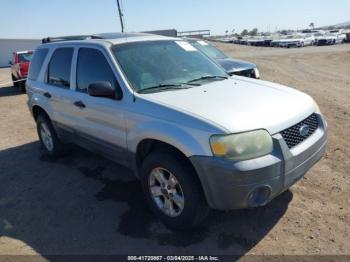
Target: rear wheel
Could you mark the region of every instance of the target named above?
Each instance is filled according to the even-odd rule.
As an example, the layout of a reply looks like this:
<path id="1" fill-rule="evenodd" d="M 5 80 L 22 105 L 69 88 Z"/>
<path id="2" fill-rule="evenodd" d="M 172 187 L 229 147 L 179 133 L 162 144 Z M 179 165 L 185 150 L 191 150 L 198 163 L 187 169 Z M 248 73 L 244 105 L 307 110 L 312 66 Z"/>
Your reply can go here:
<path id="1" fill-rule="evenodd" d="M 207 215 L 209 210 L 200 185 L 195 173 L 189 165 L 177 155 L 165 151 L 151 153 L 143 162 L 141 169 L 141 180 L 143 189 L 148 203 L 151 209 L 161 220 L 164 224 L 173 229 L 177 229 L 181 230 L 193 228 L 199 225 Z"/>
<path id="2" fill-rule="evenodd" d="M 61 154 L 63 150 L 63 145 L 59 139 L 55 131 L 49 118 L 46 114 L 42 113 L 37 117 L 36 124 L 37 122 L 37 130 L 40 141 L 43 147 L 48 154 L 52 156 L 57 156 Z"/>
<path id="3" fill-rule="evenodd" d="M 26 92 L 25 86 L 25 82 L 27 81 L 23 80 L 19 82 L 18 81 L 18 86 L 22 92 Z"/>

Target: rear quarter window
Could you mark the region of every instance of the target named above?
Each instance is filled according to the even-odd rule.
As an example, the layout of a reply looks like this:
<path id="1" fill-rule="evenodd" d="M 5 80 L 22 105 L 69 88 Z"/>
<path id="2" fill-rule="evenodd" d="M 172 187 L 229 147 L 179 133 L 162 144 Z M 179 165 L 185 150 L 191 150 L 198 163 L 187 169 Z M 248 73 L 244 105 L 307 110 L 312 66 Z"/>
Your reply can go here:
<path id="1" fill-rule="evenodd" d="M 39 49 L 35 51 L 34 54 L 33 58 L 30 64 L 28 79 L 36 81 L 38 77 L 42 67 L 44 61 L 48 53 L 48 49 Z"/>

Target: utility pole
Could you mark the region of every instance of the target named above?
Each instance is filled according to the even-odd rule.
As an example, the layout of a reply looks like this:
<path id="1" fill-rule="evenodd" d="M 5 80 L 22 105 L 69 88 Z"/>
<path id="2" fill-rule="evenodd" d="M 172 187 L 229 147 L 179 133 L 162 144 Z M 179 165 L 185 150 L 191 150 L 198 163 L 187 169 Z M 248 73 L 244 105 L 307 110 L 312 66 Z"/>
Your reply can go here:
<path id="1" fill-rule="evenodd" d="M 120 4 L 119 0 L 115 0 L 117 1 L 118 10 L 120 19 L 121 29 L 121 31 L 124 32 L 124 26 L 123 15 Z"/>

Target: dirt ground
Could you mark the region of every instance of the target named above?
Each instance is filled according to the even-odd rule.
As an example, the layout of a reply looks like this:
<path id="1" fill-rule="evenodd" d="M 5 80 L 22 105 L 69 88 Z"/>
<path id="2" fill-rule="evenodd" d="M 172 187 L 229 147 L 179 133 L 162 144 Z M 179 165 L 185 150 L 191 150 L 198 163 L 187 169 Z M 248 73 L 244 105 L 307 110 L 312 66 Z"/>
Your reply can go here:
<path id="1" fill-rule="evenodd" d="M 0 255 L 13 254 L 38 254 L 44 257 L 52 254 L 234 254 L 240 257 L 253 254 L 278 255 L 319 255 L 350 254 L 350 72 L 350 44 L 327 47 L 311 47 L 300 49 L 280 49 L 239 46 L 228 44 L 216 44 L 230 56 L 255 62 L 260 69 L 263 79 L 291 86 L 312 95 L 318 103 L 329 124 L 329 137 L 327 154 L 302 180 L 267 206 L 262 208 L 229 212 L 212 212 L 201 228 L 193 232 L 171 232 L 150 214 L 144 202 L 139 185 L 129 170 L 81 149 L 73 149 L 68 156 L 58 159 L 49 158 L 40 149 L 35 126 L 26 105 L 27 98 L 9 84 L 0 88 Z M 9 69 L 0 69 L 0 83 L 10 80 Z"/>

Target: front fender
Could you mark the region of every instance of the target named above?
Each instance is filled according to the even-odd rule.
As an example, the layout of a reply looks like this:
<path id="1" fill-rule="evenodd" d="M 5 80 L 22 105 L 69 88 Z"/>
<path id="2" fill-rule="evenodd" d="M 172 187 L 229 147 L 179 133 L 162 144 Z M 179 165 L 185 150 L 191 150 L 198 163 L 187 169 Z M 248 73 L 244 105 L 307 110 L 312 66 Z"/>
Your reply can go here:
<path id="1" fill-rule="evenodd" d="M 192 128 L 181 126 L 175 123 L 171 123 L 163 121 L 151 121 L 147 122 L 144 122 L 140 124 L 133 127 L 133 129 L 128 131 L 127 140 L 128 148 L 131 153 L 137 153 L 137 148 L 140 142 L 146 139 L 152 139 L 160 141 L 168 144 L 175 147 L 188 157 L 195 155 L 209 156 L 213 155 L 212 154 L 209 143 L 209 138 L 211 134 L 205 131 L 199 130 L 195 130 Z"/>

